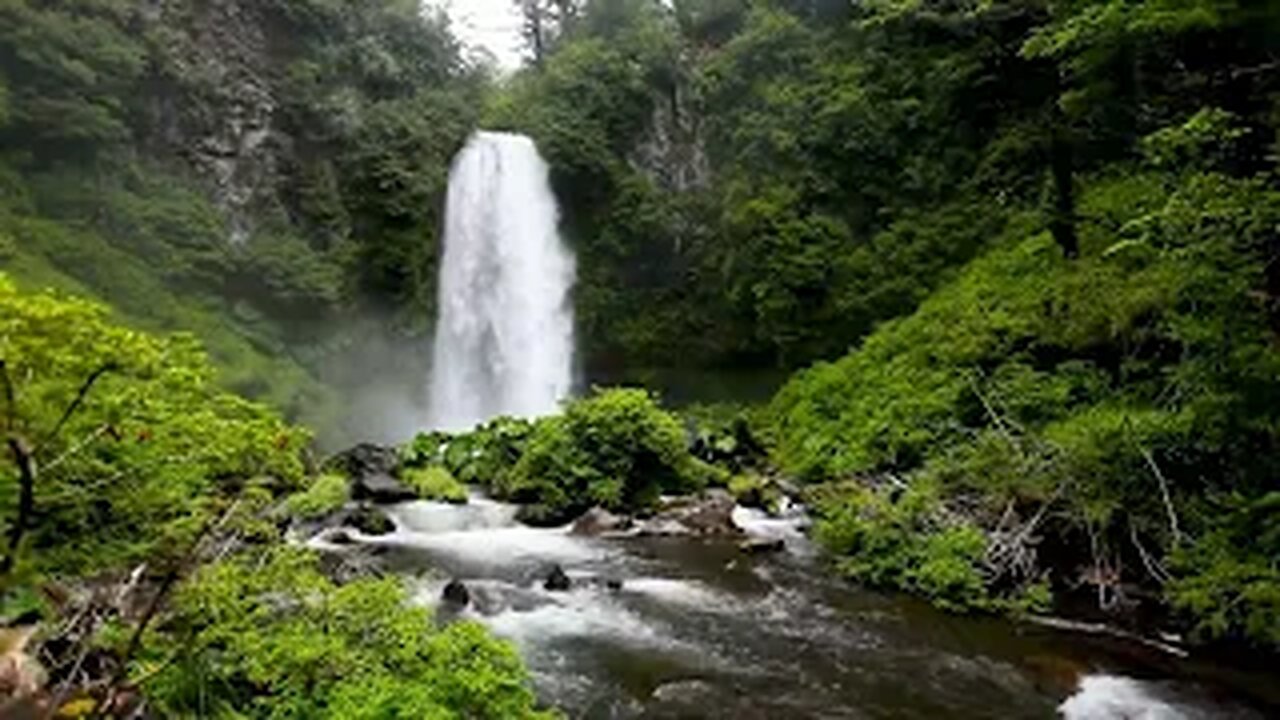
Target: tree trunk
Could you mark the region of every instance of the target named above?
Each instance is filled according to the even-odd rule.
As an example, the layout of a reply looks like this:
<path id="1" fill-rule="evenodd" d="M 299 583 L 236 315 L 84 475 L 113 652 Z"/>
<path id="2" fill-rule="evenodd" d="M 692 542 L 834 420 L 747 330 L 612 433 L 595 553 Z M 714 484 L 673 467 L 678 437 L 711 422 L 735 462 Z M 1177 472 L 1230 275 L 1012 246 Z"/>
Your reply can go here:
<path id="1" fill-rule="evenodd" d="M 1052 174 L 1054 190 L 1054 205 L 1050 227 L 1052 235 L 1062 250 L 1064 257 L 1073 259 L 1079 256 L 1079 246 L 1076 231 L 1074 184 L 1074 165 L 1073 148 L 1068 133 L 1062 125 L 1066 121 L 1058 114 L 1052 136 L 1050 149 Z"/>

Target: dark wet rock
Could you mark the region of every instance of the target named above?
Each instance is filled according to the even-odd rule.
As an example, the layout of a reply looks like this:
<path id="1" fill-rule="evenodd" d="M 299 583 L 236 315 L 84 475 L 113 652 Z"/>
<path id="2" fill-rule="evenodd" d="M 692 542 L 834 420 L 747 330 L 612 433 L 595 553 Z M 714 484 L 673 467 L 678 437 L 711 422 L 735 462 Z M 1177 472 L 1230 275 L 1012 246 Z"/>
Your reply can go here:
<path id="1" fill-rule="evenodd" d="M 344 584 L 366 578 L 383 576 L 390 572 L 387 562 L 387 549 L 379 546 L 363 544 L 341 545 L 337 549 L 320 553 L 320 570 L 328 578 L 338 584 Z"/>
<path id="2" fill-rule="evenodd" d="M 561 566 L 555 565 L 546 578 L 543 585 L 546 590 L 556 592 L 568 591 L 572 585 L 572 581 Z"/>
<path id="3" fill-rule="evenodd" d="M 361 506 L 352 512 L 346 520 L 346 524 L 358 530 L 365 535 L 378 536 L 389 534 L 395 531 L 395 525 L 384 512 L 375 507 L 369 506 Z"/>
<path id="4" fill-rule="evenodd" d="M 768 554 L 781 552 L 785 550 L 786 546 L 785 540 L 778 538 L 750 538 L 739 543 L 739 549 L 745 553 L 750 554 Z"/>
<path id="5" fill-rule="evenodd" d="M 533 527 L 545 528 L 554 527 L 560 527 L 569 523 L 574 519 L 575 514 L 566 510 L 557 510 L 544 505 L 533 504 L 520 506 L 516 514 L 516 520 L 521 523 Z"/>
<path id="6" fill-rule="evenodd" d="M 399 460 L 396 449 L 363 443 L 331 458 L 325 464 L 326 469 L 343 473 L 350 479 L 352 499 L 388 504 L 416 499 L 417 495 L 413 490 L 399 481 L 395 476 Z"/>
<path id="7" fill-rule="evenodd" d="M 345 529 L 337 529 L 324 535 L 323 539 L 331 544 L 339 546 L 350 546 L 356 544 L 354 539 Z"/>
<path id="8" fill-rule="evenodd" d="M 613 533 L 624 532 L 632 528 L 633 522 L 631 518 L 614 514 L 600 507 L 594 507 L 575 521 L 571 530 L 572 534 L 581 536 L 596 537 Z"/>
<path id="9" fill-rule="evenodd" d="M 733 521 L 734 499 L 730 494 L 722 490 L 711 490 L 701 495 L 678 498 L 668 501 L 660 511 L 651 518 L 640 523 L 639 534 L 654 536 L 739 537 L 743 533 Z"/>
<path id="10" fill-rule="evenodd" d="M 461 608 L 467 606 L 471 601 L 471 593 L 465 584 L 459 580 L 455 579 L 449 582 L 442 591 L 442 601 L 450 605 Z"/>

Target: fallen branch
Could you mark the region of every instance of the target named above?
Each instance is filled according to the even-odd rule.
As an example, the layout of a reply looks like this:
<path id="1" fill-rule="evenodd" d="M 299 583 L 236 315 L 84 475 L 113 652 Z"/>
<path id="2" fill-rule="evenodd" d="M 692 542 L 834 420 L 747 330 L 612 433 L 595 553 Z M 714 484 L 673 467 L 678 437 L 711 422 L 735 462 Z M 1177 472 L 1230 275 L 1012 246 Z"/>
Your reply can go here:
<path id="1" fill-rule="evenodd" d="M 1147 637 L 1109 625 L 1074 621 L 1056 617 L 1031 615 L 1025 618 L 1025 622 L 1057 630 L 1094 635 L 1107 636 L 1139 644 L 1179 658 L 1188 657 L 1189 653 L 1186 649 L 1172 643 Z"/>

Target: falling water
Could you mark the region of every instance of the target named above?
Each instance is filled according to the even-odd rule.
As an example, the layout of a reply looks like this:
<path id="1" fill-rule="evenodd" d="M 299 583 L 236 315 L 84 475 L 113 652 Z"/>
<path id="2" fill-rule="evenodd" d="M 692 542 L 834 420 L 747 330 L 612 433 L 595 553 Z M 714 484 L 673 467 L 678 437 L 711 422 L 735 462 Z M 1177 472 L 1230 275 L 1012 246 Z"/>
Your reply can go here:
<path id="1" fill-rule="evenodd" d="M 434 428 L 461 430 L 500 415 L 534 417 L 550 414 L 570 391 L 573 345 L 573 314 L 569 296 L 575 277 L 575 261 L 558 234 L 558 210 L 549 184 L 548 169 L 530 138 L 517 135 L 483 132 L 475 134 L 456 159 L 451 172 L 447 202 L 444 256 L 439 279 L 439 315 L 434 344 L 429 419 Z"/>

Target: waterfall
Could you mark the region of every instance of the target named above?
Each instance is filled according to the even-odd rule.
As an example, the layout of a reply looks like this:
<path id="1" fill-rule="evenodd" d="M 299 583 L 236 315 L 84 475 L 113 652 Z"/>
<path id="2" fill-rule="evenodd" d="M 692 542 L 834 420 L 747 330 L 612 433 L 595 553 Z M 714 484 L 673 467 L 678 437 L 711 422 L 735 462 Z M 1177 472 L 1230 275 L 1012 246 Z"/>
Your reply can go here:
<path id="1" fill-rule="evenodd" d="M 438 312 L 430 387 L 429 422 L 435 429 L 460 430 L 501 415 L 535 417 L 553 413 L 571 389 L 574 336 L 570 292 L 575 279 L 575 259 L 558 234 L 558 210 L 549 183 L 548 168 L 529 137 L 479 131 L 454 160 L 449 182 L 443 260 L 440 271 Z"/>

